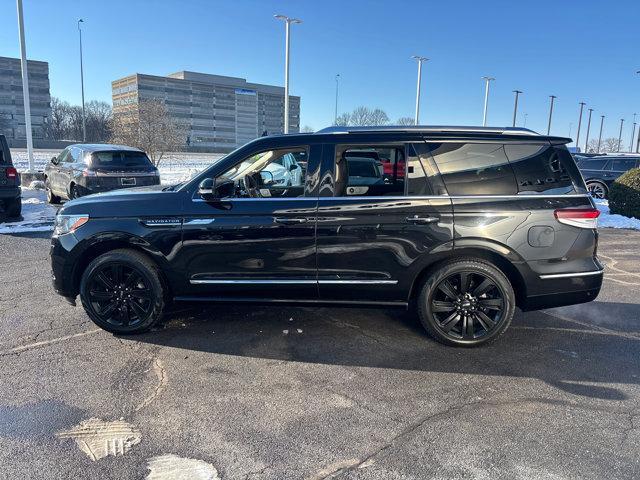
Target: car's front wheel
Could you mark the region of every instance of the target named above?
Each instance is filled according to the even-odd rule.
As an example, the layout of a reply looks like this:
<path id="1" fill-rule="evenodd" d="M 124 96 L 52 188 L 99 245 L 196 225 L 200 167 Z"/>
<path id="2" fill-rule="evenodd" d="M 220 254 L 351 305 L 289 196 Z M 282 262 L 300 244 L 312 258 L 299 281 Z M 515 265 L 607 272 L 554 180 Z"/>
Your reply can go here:
<path id="1" fill-rule="evenodd" d="M 481 260 L 470 259 L 450 262 L 437 269 L 423 284 L 418 299 L 418 311 L 421 323 L 430 335 L 440 342 L 448 345 L 472 347 L 489 343 L 501 335 L 510 325 L 515 309 L 515 297 L 513 289 L 507 277 L 498 269 L 492 265 Z"/>
<path id="2" fill-rule="evenodd" d="M 47 202 L 50 204 L 56 204 L 60 202 L 60 198 L 54 194 L 51 188 L 50 182 L 48 178 L 45 181 L 45 187 Z"/>
<path id="3" fill-rule="evenodd" d="M 83 307 L 93 322 L 103 329 L 118 334 L 130 334 L 144 332 L 160 321 L 166 304 L 166 292 L 159 269 L 148 257 L 136 251 L 123 249 L 105 253 L 92 261 L 81 276 L 80 295 Z"/>

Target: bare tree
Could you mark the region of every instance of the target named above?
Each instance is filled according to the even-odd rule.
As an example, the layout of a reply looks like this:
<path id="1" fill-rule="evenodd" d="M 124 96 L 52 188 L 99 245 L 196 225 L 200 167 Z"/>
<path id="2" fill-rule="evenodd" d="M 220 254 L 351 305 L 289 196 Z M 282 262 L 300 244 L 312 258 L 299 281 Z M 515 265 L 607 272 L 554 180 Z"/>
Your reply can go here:
<path id="1" fill-rule="evenodd" d="M 598 144 L 598 140 L 596 139 L 590 139 L 587 146 L 587 151 L 584 153 L 597 153 Z"/>
<path id="2" fill-rule="evenodd" d="M 135 108 L 121 112 L 114 113 L 112 124 L 112 141 L 139 148 L 146 152 L 154 164 L 158 166 L 166 153 L 184 145 L 186 137 L 185 128 L 177 124 L 170 115 L 163 101 L 156 99 L 143 101 Z"/>
<path id="3" fill-rule="evenodd" d="M 47 121 L 43 127 L 43 131 L 45 138 L 53 140 L 63 140 L 68 138 L 68 133 L 70 130 L 70 117 L 69 113 L 70 106 L 67 102 L 63 101 L 56 97 L 51 97 L 51 114 Z"/>
<path id="4" fill-rule="evenodd" d="M 410 117 L 402 117 L 397 120 L 396 124 L 399 125 L 405 126 L 414 125 L 414 119 Z"/>
<path id="5" fill-rule="evenodd" d="M 87 141 L 100 143 L 110 141 L 111 133 L 112 108 L 107 102 L 93 100 L 86 104 L 86 131 Z"/>
<path id="6" fill-rule="evenodd" d="M 336 118 L 335 125 L 338 126 L 346 126 L 350 125 L 350 114 L 348 113 L 344 113 L 342 114 Z"/>
<path id="7" fill-rule="evenodd" d="M 336 121 L 336 125 L 345 126 L 372 126 L 385 125 L 389 124 L 389 117 L 384 111 L 378 108 L 372 109 L 361 105 L 352 111 L 354 112 L 341 114 Z"/>
<path id="8" fill-rule="evenodd" d="M 610 137 L 603 140 L 601 147 L 601 153 L 612 152 L 617 152 L 621 150 L 621 142 L 619 142 L 617 138 Z"/>
<path id="9" fill-rule="evenodd" d="M 315 130 L 311 127 L 307 125 L 306 125 L 302 127 L 301 132 L 302 133 L 313 133 L 314 131 Z"/>

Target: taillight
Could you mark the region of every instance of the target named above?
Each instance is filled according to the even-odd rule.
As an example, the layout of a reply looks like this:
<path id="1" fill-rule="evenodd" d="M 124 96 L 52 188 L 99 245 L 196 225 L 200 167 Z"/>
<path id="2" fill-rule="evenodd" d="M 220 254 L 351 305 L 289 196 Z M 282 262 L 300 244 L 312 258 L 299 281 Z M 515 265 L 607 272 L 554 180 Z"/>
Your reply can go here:
<path id="1" fill-rule="evenodd" d="M 16 179 L 18 175 L 18 174 L 17 170 L 13 167 L 7 167 L 5 171 L 6 177 L 9 179 Z"/>
<path id="2" fill-rule="evenodd" d="M 586 228 L 591 229 L 597 227 L 597 219 L 601 213 L 597 208 L 567 208 L 565 209 L 558 209 L 554 211 L 555 218 L 561 223 L 581 228 Z"/>

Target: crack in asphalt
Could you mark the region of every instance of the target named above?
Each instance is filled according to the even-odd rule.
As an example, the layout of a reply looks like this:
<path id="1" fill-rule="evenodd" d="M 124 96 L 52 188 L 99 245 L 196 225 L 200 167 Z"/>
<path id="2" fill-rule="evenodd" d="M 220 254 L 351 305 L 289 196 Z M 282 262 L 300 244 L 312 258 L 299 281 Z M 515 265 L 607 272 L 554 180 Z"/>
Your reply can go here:
<path id="1" fill-rule="evenodd" d="M 156 375 L 157 379 L 157 383 L 153 390 L 151 394 L 147 397 L 139 404 L 134 408 L 134 412 L 137 412 L 146 407 L 156 400 L 166 388 L 168 384 L 168 379 L 166 370 L 163 364 L 159 358 L 155 358 L 153 362 L 153 366 L 152 368 Z"/>
<path id="2" fill-rule="evenodd" d="M 312 476 L 314 480 L 320 480 L 335 479 L 355 470 L 368 467 L 374 463 L 375 458 L 395 445 L 431 421 L 449 417 L 470 407 L 482 406 L 495 407 L 503 407 L 530 403 L 553 404 L 562 404 L 566 407 L 575 408 L 591 411 L 602 411 L 619 415 L 627 415 L 630 426 L 625 428 L 622 432 L 623 437 L 621 441 L 622 446 L 628 439 L 629 433 L 635 429 L 640 428 L 635 426 L 634 419 L 640 416 L 640 413 L 632 413 L 636 410 L 613 412 L 608 409 L 591 408 L 578 403 L 568 402 L 560 402 L 549 399 L 535 398 L 524 398 L 497 402 L 472 399 L 466 402 L 451 406 L 441 411 L 426 416 L 402 429 L 399 433 L 361 459 L 340 467 L 320 477 Z"/>

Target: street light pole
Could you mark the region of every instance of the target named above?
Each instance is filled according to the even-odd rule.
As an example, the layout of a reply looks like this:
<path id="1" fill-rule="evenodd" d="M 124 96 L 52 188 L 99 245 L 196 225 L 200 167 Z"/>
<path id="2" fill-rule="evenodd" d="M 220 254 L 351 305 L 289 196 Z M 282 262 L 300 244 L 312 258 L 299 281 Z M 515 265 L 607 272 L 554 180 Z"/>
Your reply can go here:
<path id="1" fill-rule="evenodd" d="M 23 15 L 22 0 L 17 0 L 17 11 L 19 32 L 19 36 L 21 59 L 21 67 L 23 96 L 25 120 L 25 130 L 29 165 L 28 172 L 34 172 L 33 149 L 33 145 L 31 121 L 30 102 L 27 60 L 24 30 L 24 22 Z"/>
<path id="2" fill-rule="evenodd" d="M 338 124 L 337 123 L 338 111 L 338 98 L 339 82 L 340 74 L 336 74 L 335 79 L 336 86 L 335 91 L 335 106 L 334 125 Z"/>
<path id="3" fill-rule="evenodd" d="M 82 110 L 82 122 L 83 138 L 83 142 L 86 142 L 86 126 L 85 103 L 84 91 L 83 68 L 83 62 L 82 39 L 82 32 L 80 24 L 84 22 L 82 18 L 77 21 L 77 25 L 79 33 L 79 40 L 80 62 L 81 84 Z"/>
<path id="4" fill-rule="evenodd" d="M 636 125 L 636 119 L 637 113 L 633 113 L 633 125 L 631 139 L 629 150 L 630 153 L 633 152 L 633 148 L 635 133 Z"/>
<path id="5" fill-rule="evenodd" d="M 549 135 L 551 126 L 554 103 L 554 99 L 558 97 L 554 95 L 550 95 L 550 108 L 549 113 L 548 126 L 547 135 Z"/>
<path id="6" fill-rule="evenodd" d="M 486 126 L 487 118 L 488 100 L 490 84 L 491 81 L 495 80 L 495 78 L 487 76 L 484 76 L 481 78 L 485 80 L 485 96 L 484 100 L 483 117 L 483 126 Z"/>
<path id="7" fill-rule="evenodd" d="M 601 140 L 602 138 L 603 124 L 605 116 L 603 115 L 601 115 L 601 121 L 599 135 L 597 146 L 597 152 L 595 153 L 600 153 Z"/>
<path id="8" fill-rule="evenodd" d="M 582 117 L 583 113 L 583 107 L 587 104 L 584 102 L 580 102 L 579 105 L 580 105 L 580 109 L 578 125 L 577 130 L 575 143 L 576 149 L 578 148 L 580 135 Z"/>
<path id="9" fill-rule="evenodd" d="M 512 126 L 515 127 L 516 125 L 517 114 L 518 102 L 519 94 L 523 93 L 523 92 L 518 90 L 514 90 L 513 93 L 515 93 L 514 109 L 513 116 Z"/>
<path id="10" fill-rule="evenodd" d="M 284 121 L 284 133 L 289 134 L 289 63 L 290 41 L 290 25 L 302 23 L 302 21 L 298 19 L 289 17 L 282 15 L 274 15 L 274 18 L 285 21 L 285 76 Z"/>
<path id="11" fill-rule="evenodd" d="M 589 112 L 587 128 L 586 135 L 585 144 L 585 148 L 584 152 L 588 154 L 588 145 L 590 129 L 592 114 L 594 110 L 595 109 L 589 108 Z"/>
<path id="12" fill-rule="evenodd" d="M 414 121 L 414 125 L 419 125 L 419 111 L 420 103 L 421 81 L 422 63 L 429 60 L 428 58 L 420 56 L 415 55 L 410 58 L 417 60 L 418 66 L 417 82 L 416 95 L 415 114 Z"/>
<path id="13" fill-rule="evenodd" d="M 622 139 L 622 134 L 624 119 L 620 119 L 620 128 L 618 142 L 617 147 L 617 151 L 620 152 Z"/>

